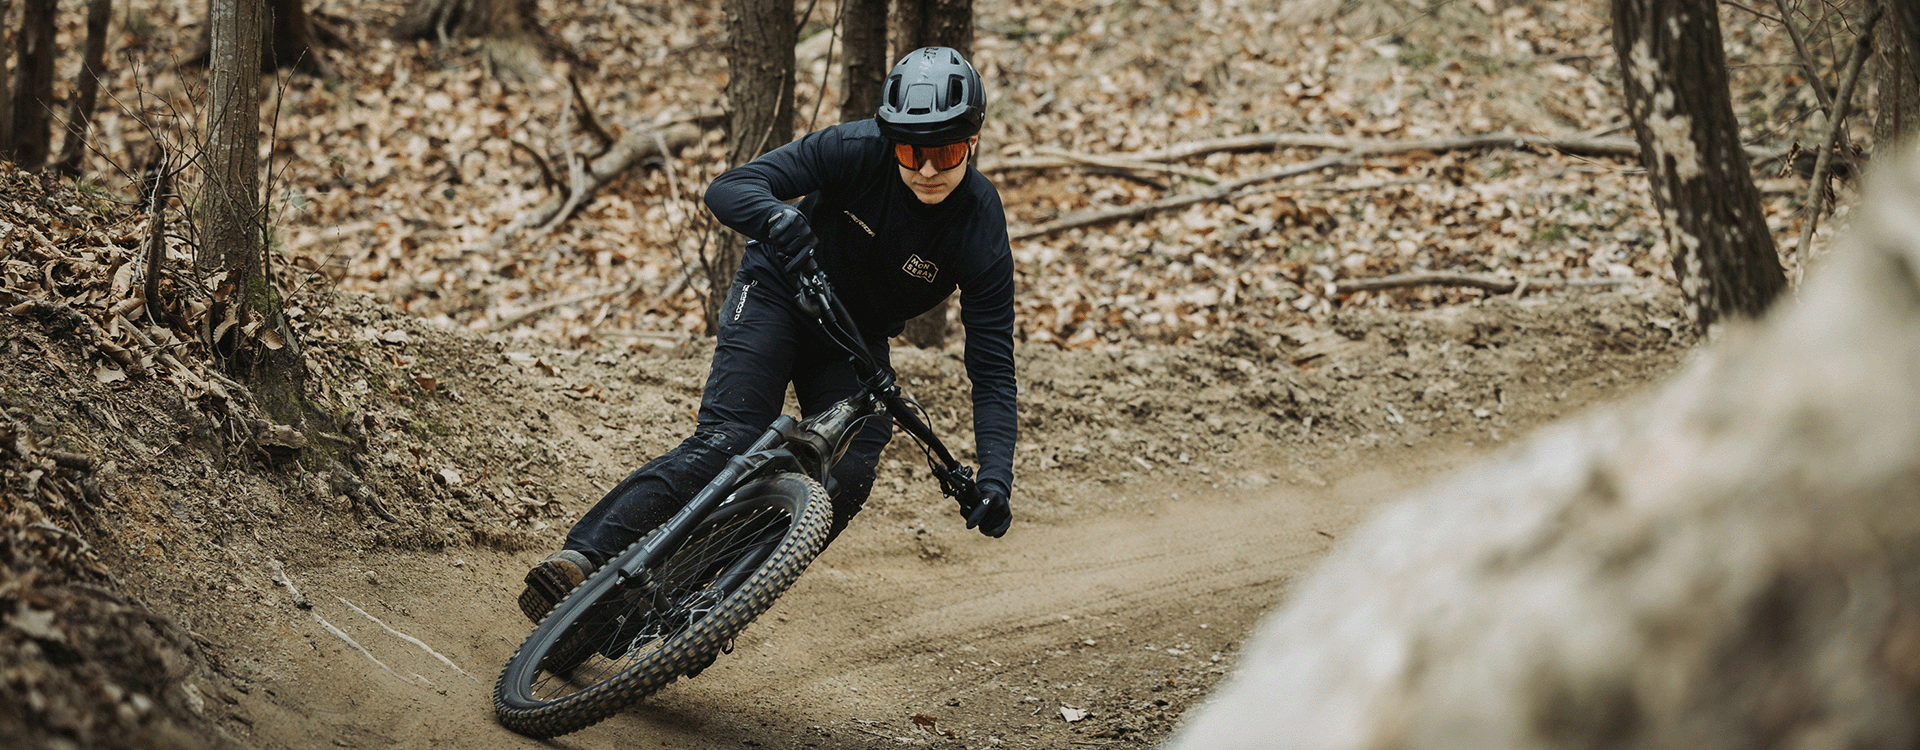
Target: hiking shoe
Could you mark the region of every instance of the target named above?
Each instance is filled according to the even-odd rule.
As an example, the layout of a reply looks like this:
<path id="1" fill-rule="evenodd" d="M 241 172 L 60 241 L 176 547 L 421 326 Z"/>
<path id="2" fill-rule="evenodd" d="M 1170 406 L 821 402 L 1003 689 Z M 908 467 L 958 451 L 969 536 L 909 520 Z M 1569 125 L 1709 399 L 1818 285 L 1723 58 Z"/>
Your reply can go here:
<path id="1" fill-rule="evenodd" d="M 531 622 L 538 623 L 563 599 L 592 573 L 594 566 L 582 553 L 571 550 L 563 550 L 550 555 L 530 570 L 525 577 L 526 588 L 519 598 L 519 607 Z"/>

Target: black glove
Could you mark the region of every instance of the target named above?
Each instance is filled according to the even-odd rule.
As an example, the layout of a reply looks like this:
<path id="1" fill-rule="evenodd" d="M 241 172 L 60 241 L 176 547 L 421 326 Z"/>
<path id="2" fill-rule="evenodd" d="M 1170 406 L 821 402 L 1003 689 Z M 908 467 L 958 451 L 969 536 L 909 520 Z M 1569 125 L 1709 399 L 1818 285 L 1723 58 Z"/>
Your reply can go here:
<path id="1" fill-rule="evenodd" d="M 980 503 L 967 517 L 967 528 L 972 529 L 978 527 L 981 533 L 990 537 L 999 538 L 1005 534 L 1011 524 L 1011 513 L 1009 500 L 1005 492 L 997 487 L 984 485 L 979 487 Z"/>
<path id="2" fill-rule="evenodd" d="M 797 208 L 785 207 L 776 212 L 767 222 L 765 226 L 766 242 L 782 261 L 790 260 L 804 250 L 815 244 L 815 235 L 804 215 Z"/>

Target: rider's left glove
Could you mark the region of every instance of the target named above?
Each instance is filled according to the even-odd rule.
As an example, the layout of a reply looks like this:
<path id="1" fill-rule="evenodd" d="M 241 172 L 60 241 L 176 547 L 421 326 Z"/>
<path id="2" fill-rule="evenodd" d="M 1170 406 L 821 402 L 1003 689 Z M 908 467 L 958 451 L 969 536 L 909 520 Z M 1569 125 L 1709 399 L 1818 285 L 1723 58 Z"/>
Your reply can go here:
<path id="1" fill-rule="evenodd" d="M 765 227 L 766 241 L 782 261 L 788 261 L 815 243 L 815 235 L 804 215 L 797 209 L 789 206 L 780 208 L 767 221 Z"/>
<path id="2" fill-rule="evenodd" d="M 1011 523 L 1011 513 L 1009 500 L 1005 491 L 993 485 L 983 485 L 979 487 L 981 502 L 967 517 L 967 528 L 978 528 L 981 533 L 990 537 L 999 538 L 1005 534 Z"/>

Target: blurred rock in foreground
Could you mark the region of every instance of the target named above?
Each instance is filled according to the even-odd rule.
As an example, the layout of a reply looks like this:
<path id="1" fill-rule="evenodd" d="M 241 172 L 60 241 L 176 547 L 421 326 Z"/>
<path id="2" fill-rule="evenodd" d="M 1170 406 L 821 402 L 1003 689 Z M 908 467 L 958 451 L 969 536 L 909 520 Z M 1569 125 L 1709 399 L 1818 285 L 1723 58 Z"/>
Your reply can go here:
<path id="1" fill-rule="evenodd" d="M 1657 393 L 1538 434 L 1518 450 L 1389 506 L 1355 533 L 1294 591 L 1251 641 L 1237 672 L 1169 744 L 1179 750 L 1258 748 L 1908 748 L 1920 741 L 1920 343 L 1920 154 L 1904 148 L 1905 160 L 1885 159 L 1848 244 L 1761 325 L 1730 331 Z"/>

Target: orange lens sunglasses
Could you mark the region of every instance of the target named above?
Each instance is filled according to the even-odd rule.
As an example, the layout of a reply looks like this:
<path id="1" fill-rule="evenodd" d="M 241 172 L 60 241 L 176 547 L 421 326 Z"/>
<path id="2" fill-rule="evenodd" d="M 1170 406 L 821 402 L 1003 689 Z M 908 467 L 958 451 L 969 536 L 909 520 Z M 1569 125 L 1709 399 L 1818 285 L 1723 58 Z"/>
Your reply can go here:
<path id="1" fill-rule="evenodd" d="M 970 145 L 966 140 L 939 146 L 924 147 L 901 143 L 894 143 L 894 154 L 898 163 L 906 169 L 917 171 L 925 161 L 931 161 L 936 170 L 944 172 L 965 163 L 970 153 Z"/>

